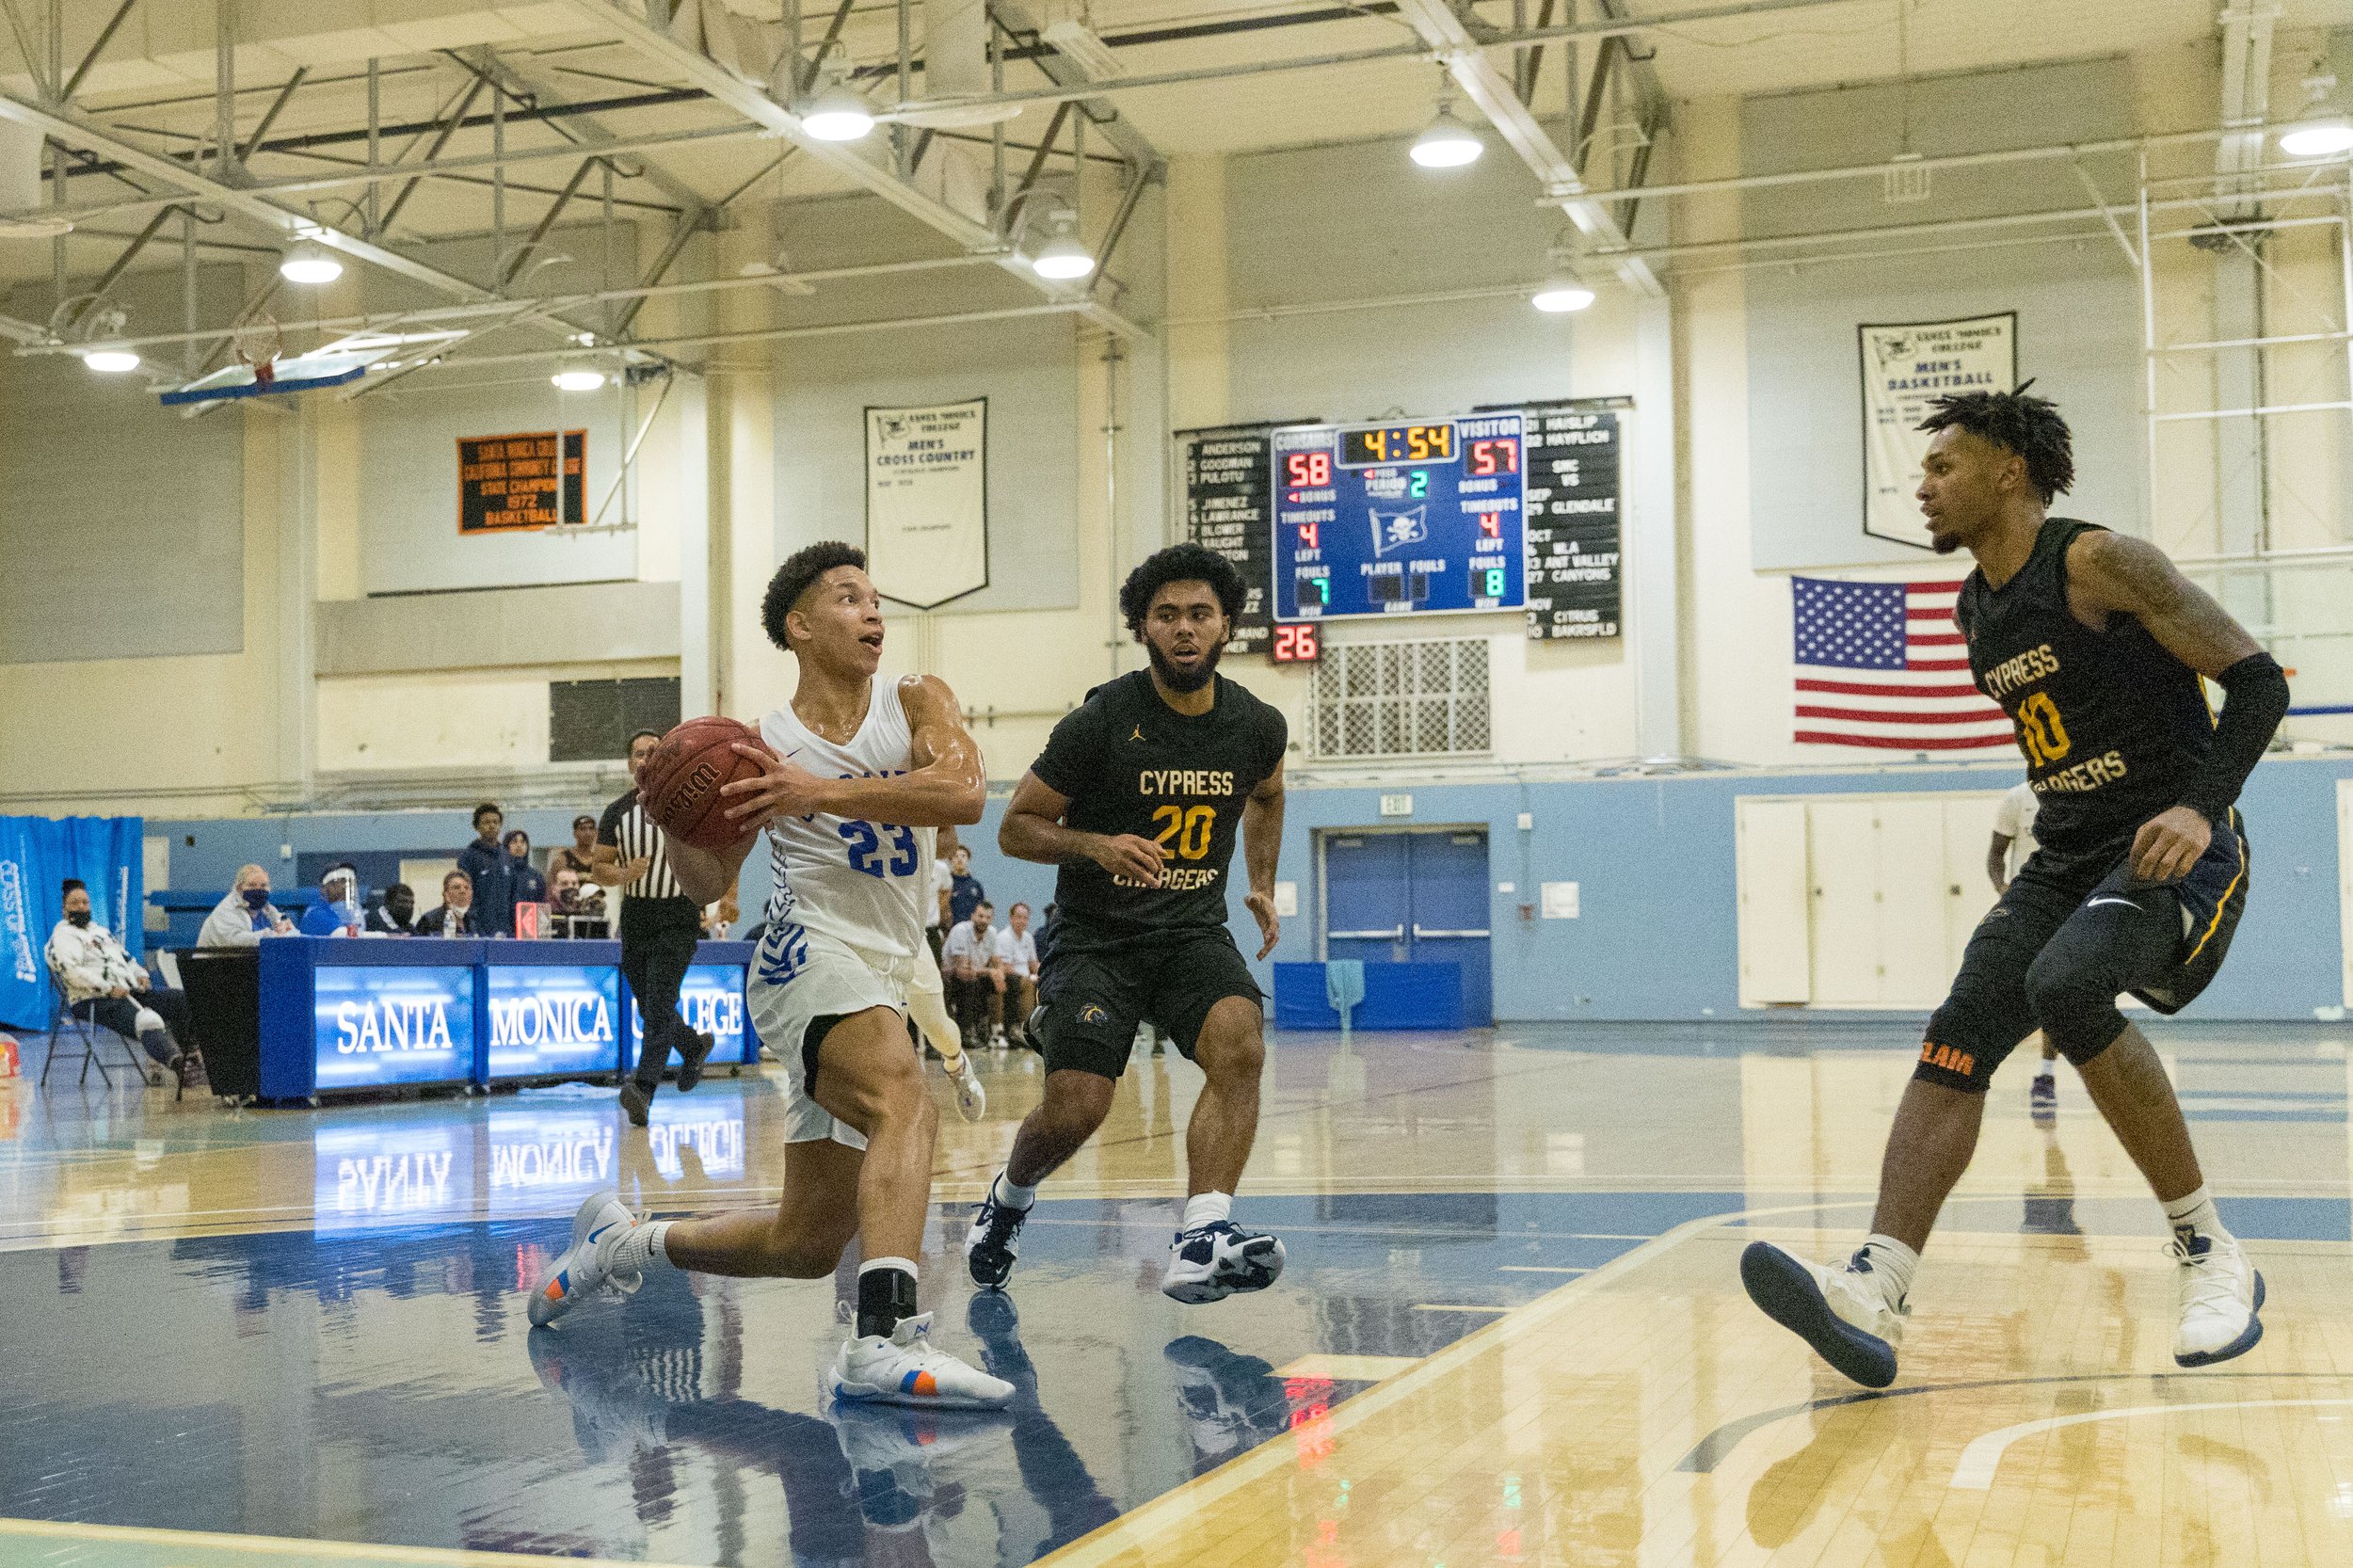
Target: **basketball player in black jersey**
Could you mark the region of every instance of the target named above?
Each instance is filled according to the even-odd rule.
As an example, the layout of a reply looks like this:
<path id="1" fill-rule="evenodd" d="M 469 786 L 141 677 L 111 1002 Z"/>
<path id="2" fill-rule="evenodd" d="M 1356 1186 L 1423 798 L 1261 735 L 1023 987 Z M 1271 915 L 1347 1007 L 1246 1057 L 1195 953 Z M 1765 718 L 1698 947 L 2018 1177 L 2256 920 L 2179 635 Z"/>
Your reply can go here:
<path id="1" fill-rule="evenodd" d="M 1160 551 L 1125 580 L 1120 605 L 1151 666 L 1100 685 L 1059 725 L 1012 798 L 999 838 L 1007 855 L 1059 866 L 1055 920 L 1041 940 L 1040 1006 L 1032 1027 L 1047 1069 L 1042 1104 L 1028 1116 L 968 1234 L 965 1250 L 974 1282 L 992 1289 L 1004 1285 L 1037 1184 L 1077 1152 L 1103 1122 L 1141 1019 L 1154 1023 L 1207 1077 L 1187 1132 L 1190 1194 L 1162 1284 L 1166 1295 L 1193 1304 L 1272 1285 L 1285 1262 L 1280 1240 L 1233 1224 L 1231 1199 L 1255 1139 L 1263 1061 L 1261 995 L 1228 930 L 1227 872 L 1239 834 L 1250 884 L 1244 901 L 1263 937 L 1259 958 L 1273 951 L 1279 930 L 1273 897 L 1283 813 L 1287 727 L 1281 713 L 1215 670 L 1245 590 L 1232 564 L 1197 544 Z"/>
<path id="2" fill-rule="evenodd" d="M 1933 431 L 1918 494 L 1937 551 L 1968 550 L 1977 561 L 1955 606 L 1976 685 L 2009 714 L 2040 800 L 2039 847 L 1975 933 L 1948 998 L 1933 1016 L 1889 1138 L 1872 1233 L 1844 1267 L 1821 1267 L 1763 1241 L 1742 1254 L 1742 1279 L 1754 1302 L 1850 1379 L 1876 1388 L 1892 1383 L 1917 1253 L 1974 1153 L 1990 1078 L 2013 1047 L 2039 1027 L 2080 1072 L 2086 1090 L 2166 1209 L 2179 1280 L 2176 1364 L 2195 1368 L 2243 1354 L 2260 1340 L 2263 1282 L 2218 1218 L 2172 1087 L 2148 1039 L 2115 1008 L 2121 992 L 2170 1015 L 2196 998 L 2217 971 L 2248 897 L 2250 851 L 2233 803 L 2289 706 L 2285 674 L 2240 626 L 2148 542 L 2044 512 L 2073 479 L 2071 435 L 2054 404 L 2016 392 L 1938 398 L 1922 428 Z M 2209 713 L 2200 678 L 2213 679 L 2226 695 L 2219 716 Z"/>

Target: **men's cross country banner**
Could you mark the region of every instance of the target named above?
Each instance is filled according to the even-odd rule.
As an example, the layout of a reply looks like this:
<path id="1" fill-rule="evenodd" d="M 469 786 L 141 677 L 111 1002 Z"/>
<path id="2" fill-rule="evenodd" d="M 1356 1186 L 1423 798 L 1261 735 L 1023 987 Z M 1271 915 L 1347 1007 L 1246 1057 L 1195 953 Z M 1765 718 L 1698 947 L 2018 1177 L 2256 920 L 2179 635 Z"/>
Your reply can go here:
<path id="1" fill-rule="evenodd" d="M 1863 394 L 1865 473 L 1864 530 L 1867 535 L 1924 549 L 1932 549 L 1915 498 L 1929 435 L 1917 429 L 1931 399 L 1944 394 L 1977 391 L 2009 391 L 2018 384 L 2015 312 L 1938 322 L 1859 326 L 1858 330 Z"/>
<path id="2" fill-rule="evenodd" d="M 866 408 L 867 552 L 870 575 L 883 597 L 920 610 L 934 608 L 988 585 L 985 469 L 987 399 L 921 408 Z"/>

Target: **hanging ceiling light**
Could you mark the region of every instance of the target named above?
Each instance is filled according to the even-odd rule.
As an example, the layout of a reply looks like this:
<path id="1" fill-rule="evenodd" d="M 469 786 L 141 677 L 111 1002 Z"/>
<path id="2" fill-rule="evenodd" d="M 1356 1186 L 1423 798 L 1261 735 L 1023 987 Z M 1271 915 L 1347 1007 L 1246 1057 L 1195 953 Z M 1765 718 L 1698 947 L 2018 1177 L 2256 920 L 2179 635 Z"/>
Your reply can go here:
<path id="1" fill-rule="evenodd" d="M 1566 313 L 1584 310 L 1594 302 L 1596 296 L 1583 281 L 1575 265 L 1573 253 L 1567 247 L 1556 246 L 1548 251 L 1549 267 L 1546 279 L 1530 294 L 1530 303 L 1536 310 L 1548 313 Z"/>
<path id="2" fill-rule="evenodd" d="M 1077 236 L 1077 213 L 1066 206 L 1054 209 L 1048 216 L 1049 235 L 1032 259 L 1032 269 L 1042 277 L 1058 280 L 1070 280 L 1085 277 L 1095 270 L 1095 259 Z"/>
<path id="3" fill-rule="evenodd" d="M 602 372 L 592 368 L 573 366 L 557 370 L 551 377 L 552 384 L 561 391 L 571 392 L 594 392 L 605 384 L 606 376 Z"/>
<path id="4" fill-rule="evenodd" d="M 106 374 L 120 374 L 136 370 L 142 361 L 136 353 L 126 349 L 95 349 L 81 354 L 84 363 L 92 371 Z"/>
<path id="5" fill-rule="evenodd" d="M 2337 156 L 2353 151 L 2353 122 L 2341 115 L 2302 122 L 2284 131 L 2280 137 L 2280 149 L 2289 156 L 2302 158 Z"/>
<path id="6" fill-rule="evenodd" d="M 1443 168 L 1463 167 L 1476 161 L 1485 149 L 1482 139 L 1471 129 L 1454 117 L 1450 99 L 1441 95 L 1436 118 L 1416 139 L 1409 150 L 1412 159 L 1423 168 Z"/>
<path id="7" fill-rule="evenodd" d="M 869 104 L 844 83 L 835 80 L 824 86 L 807 101 L 801 111 L 803 131 L 816 139 L 831 142 L 856 141 L 869 135 L 875 123 Z"/>
<path id="8" fill-rule="evenodd" d="M 279 270 L 284 279 L 296 283 L 316 285 L 332 282 L 343 274 L 343 265 L 333 253 L 316 243 L 307 241 L 291 249 L 281 261 Z"/>
<path id="9" fill-rule="evenodd" d="M 2281 152 L 2294 158 L 2334 157 L 2353 151 L 2353 121 L 2342 113 L 2332 112 L 2330 103 L 2339 83 L 2335 73 L 2324 61 L 2316 61 L 2300 85 L 2306 96 L 2305 118 L 2281 131 L 2279 141 Z"/>

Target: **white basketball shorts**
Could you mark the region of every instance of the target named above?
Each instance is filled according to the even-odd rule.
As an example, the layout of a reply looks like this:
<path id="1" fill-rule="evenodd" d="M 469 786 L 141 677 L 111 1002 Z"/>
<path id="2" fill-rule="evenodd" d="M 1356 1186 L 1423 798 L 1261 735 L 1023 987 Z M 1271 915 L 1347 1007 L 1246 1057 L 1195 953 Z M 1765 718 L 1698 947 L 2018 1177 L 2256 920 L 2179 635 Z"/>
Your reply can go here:
<path id="1" fill-rule="evenodd" d="M 747 1000 L 760 1037 L 782 1062 L 787 1087 L 786 1143 L 829 1140 L 861 1151 L 868 1145 L 864 1135 L 827 1112 L 810 1095 L 821 1037 L 810 1038 L 811 1025 L 821 1018 L 840 1018 L 877 1007 L 888 1007 L 904 1018 L 917 966 L 914 959 L 874 952 L 795 924 L 771 927 L 755 952 Z"/>

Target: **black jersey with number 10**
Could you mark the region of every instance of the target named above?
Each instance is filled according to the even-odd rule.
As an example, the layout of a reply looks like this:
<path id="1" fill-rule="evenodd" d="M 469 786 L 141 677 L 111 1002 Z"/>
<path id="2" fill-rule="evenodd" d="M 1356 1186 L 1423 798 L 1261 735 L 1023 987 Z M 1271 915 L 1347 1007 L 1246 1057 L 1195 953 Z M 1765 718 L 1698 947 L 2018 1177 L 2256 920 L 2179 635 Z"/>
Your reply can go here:
<path id="1" fill-rule="evenodd" d="M 2009 715 L 2040 804 L 2034 833 L 2041 843 L 2061 853 L 2092 848 L 2137 831 L 2142 824 L 2178 803 L 2212 744 L 2213 720 L 2197 673 L 2163 647 L 2138 619 L 2125 613 L 2113 614 L 2103 631 L 2078 620 L 2068 602 L 2067 556 L 2073 543 L 2098 525 L 2061 518 L 2045 520 L 2027 562 L 1998 589 L 1988 585 L 1981 568 L 1971 572 L 1957 597 L 1956 618 L 1966 640 L 1974 684 Z"/>
<path id="2" fill-rule="evenodd" d="M 1148 671 L 1136 671 L 1095 689 L 1082 706 L 1061 720 L 1031 770 L 1040 781 L 1070 801 L 1064 824 L 1076 830 L 1108 836 L 1131 835 L 1159 842 L 1165 856 L 1162 885 L 1154 888 L 1113 876 L 1090 860 L 1059 867 L 1056 947 L 1073 949 L 1112 944 L 1174 930 L 1225 927 L 1227 873 L 1247 799 L 1279 767 L 1289 740 L 1282 713 L 1228 679 L 1217 677 L 1214 706 L 1199 717 L 1177 713 L 1161 699 Z"/>

